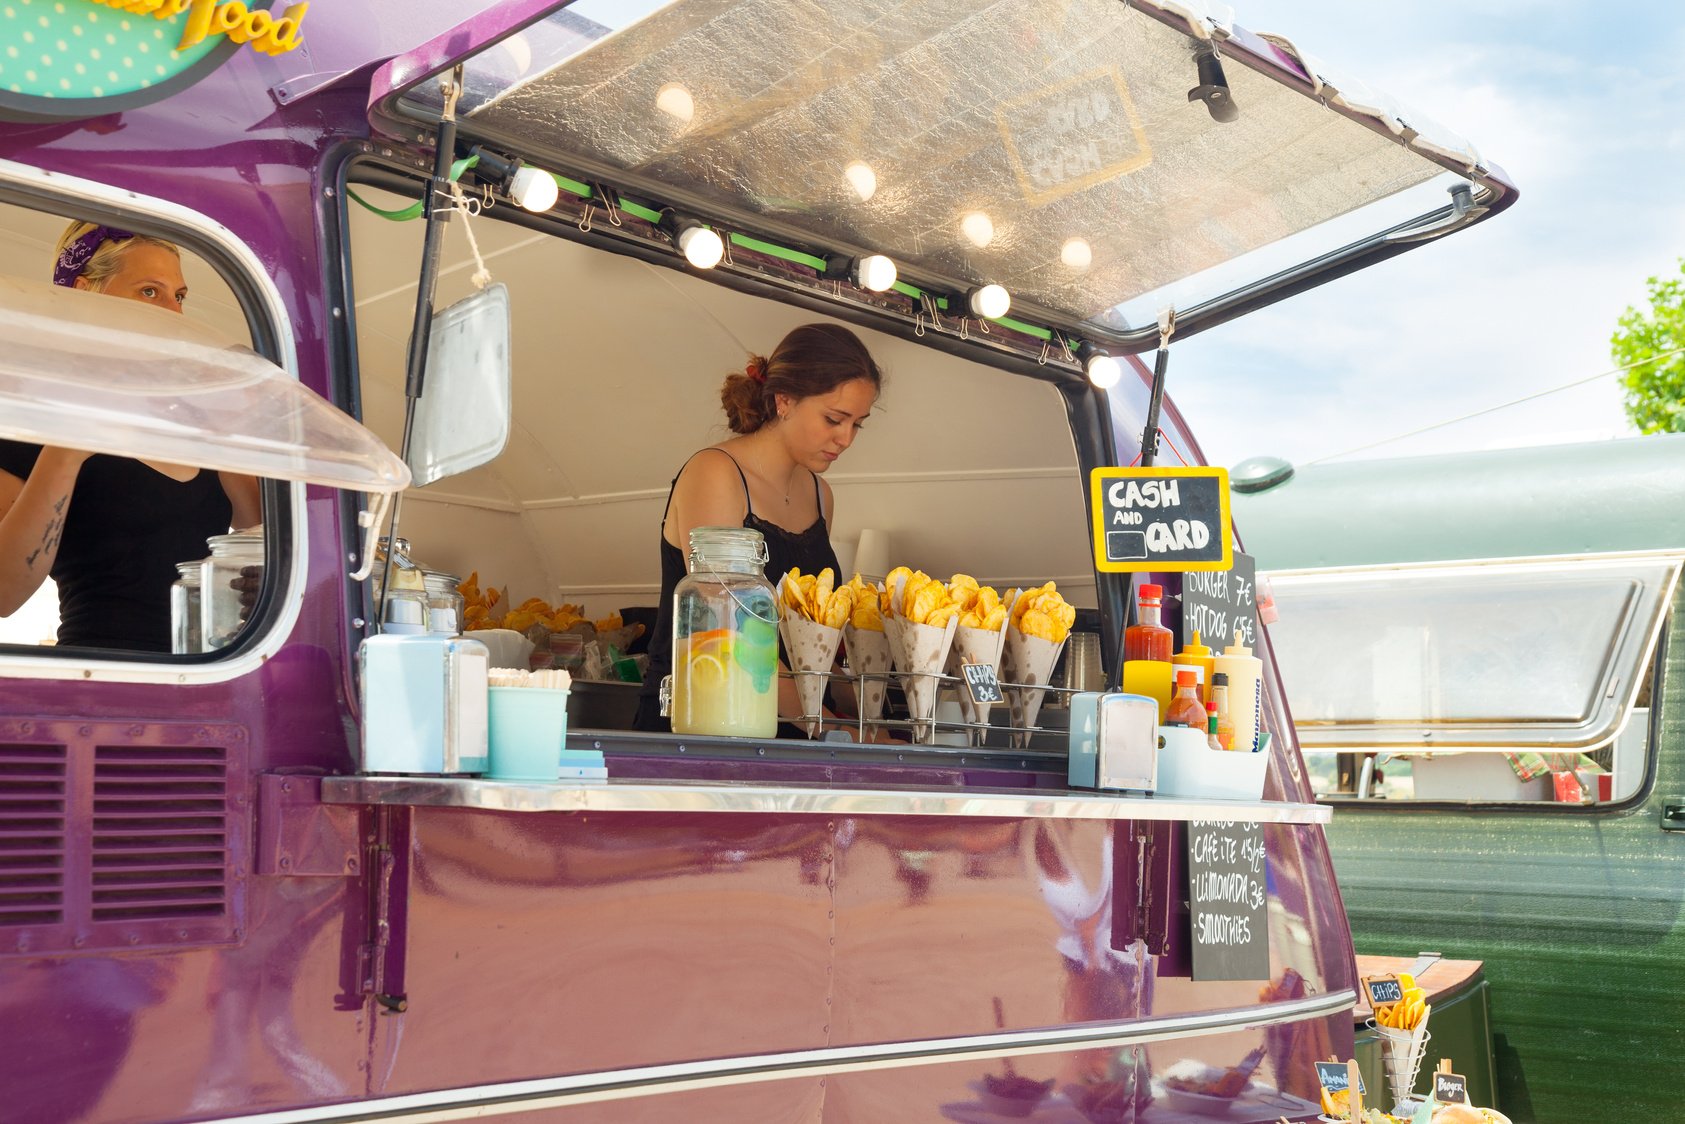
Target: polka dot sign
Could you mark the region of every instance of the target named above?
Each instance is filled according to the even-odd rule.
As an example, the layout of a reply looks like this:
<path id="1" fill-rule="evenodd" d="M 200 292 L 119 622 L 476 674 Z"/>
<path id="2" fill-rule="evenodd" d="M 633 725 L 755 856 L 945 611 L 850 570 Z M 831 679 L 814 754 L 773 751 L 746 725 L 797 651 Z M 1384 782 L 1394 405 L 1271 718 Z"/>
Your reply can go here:
<path id="1" fill-rule="evenodd" d="M 0 0 L 0 117 L 16 120 L 62 119 L 100 115 L 150 102 L 191 84 L 222 63 L 238 46 L 225 34 L 209 34 L 185 49 L 177 49 L 192 13 L 190 9 L 157 18 L 153 14 L 132 12 L 91 0 Z M 261 11 L 263 3 L 248 5 Z"/>

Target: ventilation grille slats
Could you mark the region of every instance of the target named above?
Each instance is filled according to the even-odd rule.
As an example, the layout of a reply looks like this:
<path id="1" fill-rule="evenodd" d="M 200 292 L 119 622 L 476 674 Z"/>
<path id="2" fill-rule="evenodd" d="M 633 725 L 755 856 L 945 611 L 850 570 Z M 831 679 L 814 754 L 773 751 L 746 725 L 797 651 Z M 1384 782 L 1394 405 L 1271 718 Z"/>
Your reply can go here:
<path id="1" fill-rule="evenodd" d="M 67 796 L 66 755 L 65 746 L 0 744 L 0 926 L 58 924 L 64 920 L 65 813 Z"/>
<path id="2" fill-rule="evenodd" d="M 92 915 L 95 920 L 138 920 L 221 916 L 227 911 L 228 767 L 223 749 L 199 747 L 101 746 L 95 748 L 92 811 Z"/>

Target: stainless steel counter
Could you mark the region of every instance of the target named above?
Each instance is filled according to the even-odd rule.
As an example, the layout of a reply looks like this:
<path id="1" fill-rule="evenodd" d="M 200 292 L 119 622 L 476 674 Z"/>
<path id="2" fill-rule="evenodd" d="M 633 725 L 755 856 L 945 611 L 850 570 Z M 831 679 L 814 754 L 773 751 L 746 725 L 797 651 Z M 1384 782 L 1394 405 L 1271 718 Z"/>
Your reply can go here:
<path id="1" fill-rule="evenodd" d="M 368 776 L 336 776 L 321 779 L 322 798 L 325 803 L 449 807 L 514 812 L 724 813 L 1144 820 L 1327 824 L 1333 810 L 1323 805 L 1154 797 L 1055 789 L 932 788 L 903 786 L 838 786 L 747 782 L 622 780 L 543 783 L 456 778 Z"/>

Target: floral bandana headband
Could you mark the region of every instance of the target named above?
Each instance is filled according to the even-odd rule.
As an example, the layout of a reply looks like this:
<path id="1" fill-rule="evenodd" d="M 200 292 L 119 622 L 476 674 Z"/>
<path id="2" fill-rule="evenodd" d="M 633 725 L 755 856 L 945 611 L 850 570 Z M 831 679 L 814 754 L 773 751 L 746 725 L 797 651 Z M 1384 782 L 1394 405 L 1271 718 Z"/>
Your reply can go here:
<path id="1" fill-rule="evenodd" d="M 120 241 L 134 238 L 133 233 L 106 226 L 97 226 L 70 243 L 59 255 L 55 263 L 53 283 L 59 286 L 72 287 L 100 246 L 107 241 Z"/>

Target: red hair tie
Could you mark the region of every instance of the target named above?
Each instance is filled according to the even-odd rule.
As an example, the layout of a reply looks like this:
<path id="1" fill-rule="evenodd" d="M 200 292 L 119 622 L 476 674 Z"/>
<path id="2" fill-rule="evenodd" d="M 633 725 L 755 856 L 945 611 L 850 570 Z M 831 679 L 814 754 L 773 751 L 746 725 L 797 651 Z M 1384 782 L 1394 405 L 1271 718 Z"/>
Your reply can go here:
<path id="1" fill-rule="evenodd" d="M 754 381 L 765 384 L 767 376 L 767 364 L 765 359 L 758 357 L 751 357 L 745 368 L 745 374 Z"/>

